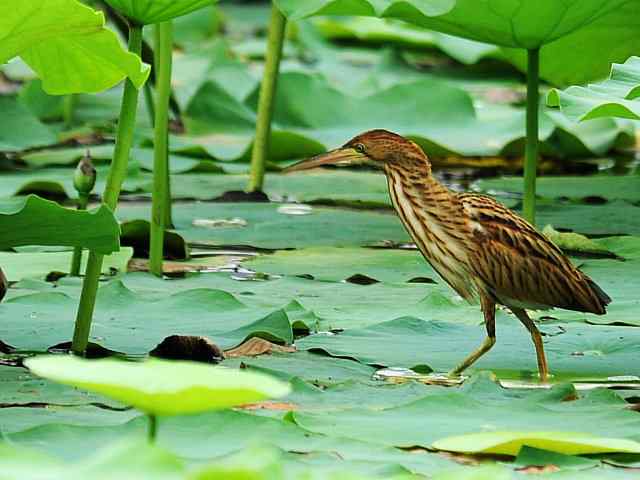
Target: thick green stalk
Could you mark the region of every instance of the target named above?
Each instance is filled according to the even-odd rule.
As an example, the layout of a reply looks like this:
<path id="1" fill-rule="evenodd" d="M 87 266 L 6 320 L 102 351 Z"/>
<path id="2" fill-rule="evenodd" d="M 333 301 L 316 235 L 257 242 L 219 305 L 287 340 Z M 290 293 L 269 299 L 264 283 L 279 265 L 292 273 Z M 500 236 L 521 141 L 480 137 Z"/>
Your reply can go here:
<path id="1" fill-rule="evenodd" d="M 250 192 L 261 191 L 263 187 L 266 161 L 269 150 L 269 141 L 278 73 L 282 53 L 284 34 L 287 20 L 273 2 L 268 39 L 265 69 L 260 91 L 255 139 L 252 152 L 250 178 L 248 188 Z"/>
<path id="2" fill-rule="evenodd" d="M 70 94 L 63 97 L 62 102 L 62 106 L 63 122 L 65 127 L 69 127 L 73 124 L 76 95 L 74 94 Z"/>
<path id="3" fill-rule="evenodd" d="M 113 211 L 115 211 L 122 184 L 126 176 L 128 160 L 133 139 L 138 99 L 138 91 L 130 80 L 126 80 L 118 125 L 114 155 L 109 172 L 103 197 L 103 203 Z M 100 275 L 102 270 L 103 256 L 94 252 L 90 252 L 77 314 L 72 346 L 72 351 L 78 355 L 84 355 L 88 342 Z M 142 26 L 132 24 L 129 33 L 129 51 L 140 56 L 142 39 Z"/>
<path id="4" fill-rule="evenodd" d="M 524 187 L 523 216 L 531 223 L 535 225 L 536 180 L 537 170 L 539 138 L 539 122 L 538 118 L 539 110 L 539 48 L 528 50 L 527 91 L 526 118 L 526 141 L 524 175 Z"/>
<path id="5" fill-rule="evenodd" d="M 81 264 L 83 247 L 78 246 L 74 247 L 72 261 L 70 271 L 70 276 L 79 276 Z M 84 194 L 80 193 L 78 199 L 77 210 L 86 210 L 89 200 L 89 194 Z"/>
<path id="6" fill-rule="evenodd" d="M 156 77 L 156 93 L 154 153 L 154 184 L 152 200 L 152 215 L 150 227 L 150 254 L 149 267 L 151 272 L 158 276 L 162 276 L 163 266 L 163 250 L 167 203 L 169 202 L 168 195 L 168 137 L 169 103 L 171 91 L 172 49 L 173 40 L 172 23 L 169 21 L 156 25 L 160 35 L 156 46 L 158 59 Z"/>
<path id="7" fill-rule="evenodd" d="M 147 416 L 149 420 L 148 437 L 149 443 L 154 443 L 156 442 L 157 434 L 157 422 L 158 424 L 157 416 L 152 414 L 148 414 Z"/>
<path id="8" fill-rule="evenodd" d="M 154 125 L 155 111 L 154 103 L 153 94 L 150 81 L 147 81 L 144 86 L 144 91 L 143 89 L 145 105 L 149 116 L 150 122 L 152 126 Z"/>

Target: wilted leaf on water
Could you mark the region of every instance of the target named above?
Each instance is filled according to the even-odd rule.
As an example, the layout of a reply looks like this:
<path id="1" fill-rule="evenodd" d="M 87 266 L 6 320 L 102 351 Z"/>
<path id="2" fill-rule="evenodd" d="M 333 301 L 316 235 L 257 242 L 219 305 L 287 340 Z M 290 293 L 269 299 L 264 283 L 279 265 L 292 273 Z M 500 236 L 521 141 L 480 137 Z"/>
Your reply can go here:
<path id="1" fill-rule="evenodd" d="M 572 86 L 564 90 L 553 89 L 549 93 L 547 99 L 548 106 L 560 107 L 562 112 L 574 121 L 580 121 L 604 117 L 614 117 L 627 118 L 636 120 L 640 119 L 640 77 L 640 57 L 631 57 L 623 64 L 613 64 L 611 70 L 609 78 L 602 82 L 585 86 Z"/>
<path id="2" fill-rule="evenodd" d="M 33 194 L 27 197 L 0 200 L 0 249 L 28 245 L 82 246 L 106 255 L 119 249 L 119 228 L 117 222 L 109 208 L 103 206 L 96 210 L 90 211 L 78 211 L 63 207 L 56 203 L 38 197 Z"/>
<path id="3" fill-rule="evenodd" d="M 70 356 L 42 356 L 26 360 L 25 364 L 35 375 L 102 394 L 151 414 L 162 415 L 186 414 L 228 408 L 237 405 L 286 395 L 289 391 L 289 385 L 261 374 L 233 370 L 218 366 L 211 366 L 193 362 L 169 361 L 152 359 L 140 363 L 109 359 L 99 360 L 86 360 Z"/>
<path id="4" fill-rule="evenodd" d="M 139 88 L 146 80 L 150 71 L 149 66 L 143 64 L 138 56 L 125 51 L 115 33 L 105 27 L 104 15 L 75 0 L 57 0 L 45 2 L 39 0 L 26 2 L 4 2 L 0 7 L 0 37 L 2 41 L 0 48 L 0 64 L 20 55 L 42 79 L 44 89 L 51 94 L 93 93 L 108 89 L 127 77 Z"/>

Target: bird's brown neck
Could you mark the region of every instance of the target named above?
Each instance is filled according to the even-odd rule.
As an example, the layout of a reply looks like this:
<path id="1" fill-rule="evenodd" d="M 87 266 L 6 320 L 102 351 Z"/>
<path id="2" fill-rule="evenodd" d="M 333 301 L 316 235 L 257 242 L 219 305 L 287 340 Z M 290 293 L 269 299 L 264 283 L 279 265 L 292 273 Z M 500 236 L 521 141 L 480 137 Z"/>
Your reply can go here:
<path id="1" fill-rule="evenodd" d="M 447 188 L 435 179 L 431 173 L 431 165 L 426 156 L 421 151 L 420 154 L 405 155 L 400 161 L 385 163 L 384 169 L 388 179 L 390 193 L 396 209 L 401 206 L 400 198 L 404 197 L 417 208 L 425 209 L 429 212 L 437 213 L 447 201 L 451 200 L 452 194 Z"/>

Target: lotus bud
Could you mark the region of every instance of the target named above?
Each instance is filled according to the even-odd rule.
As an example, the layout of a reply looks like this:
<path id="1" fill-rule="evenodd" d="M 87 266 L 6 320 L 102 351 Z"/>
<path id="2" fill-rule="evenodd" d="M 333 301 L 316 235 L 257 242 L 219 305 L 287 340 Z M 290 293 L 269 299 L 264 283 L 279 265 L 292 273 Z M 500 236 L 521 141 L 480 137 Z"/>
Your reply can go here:
<path id="1" fill-rule="evenodd" d="M 79 162 L 74 174 L 74 186 L 80 195 L 89 195 L 95 186 L 96 178 L 96 171 L 91 161 L 90 151 L 87 151 L 84 157 Z"/>

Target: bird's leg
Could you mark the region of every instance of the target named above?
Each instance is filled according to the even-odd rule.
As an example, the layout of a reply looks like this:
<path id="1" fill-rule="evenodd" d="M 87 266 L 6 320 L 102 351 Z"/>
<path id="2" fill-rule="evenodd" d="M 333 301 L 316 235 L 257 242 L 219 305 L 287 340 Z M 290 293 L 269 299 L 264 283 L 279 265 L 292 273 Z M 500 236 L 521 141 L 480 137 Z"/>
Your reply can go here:
<path id="1" fill-rule="evenodd" d="M 524 325 L 530 333 L 535 347 L 540 378 L 542 382 L 546 382 L 548 378 L 548 368 L 541 335 L 535 324 L 529 317 L 524 309 L 510 307 L 511 310 Z"/>
<path id="2" fill-rule="evenodd" d="M 485 325 L 487 332 L 487 336 L 479 348 L 474 351 L 460 364 L 448 374 L 450 377 L 454 376 L 458 376 L 466 369 L 470 366 L 484 354 L 492 348 L 496 341 L 495 332 L 495 302 L 485 295 L 481 295 L 481 300 L 482 310 L 484 315 Z"/>

